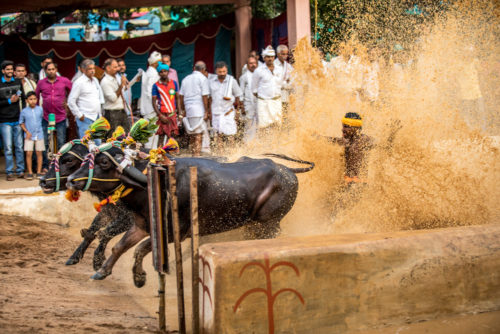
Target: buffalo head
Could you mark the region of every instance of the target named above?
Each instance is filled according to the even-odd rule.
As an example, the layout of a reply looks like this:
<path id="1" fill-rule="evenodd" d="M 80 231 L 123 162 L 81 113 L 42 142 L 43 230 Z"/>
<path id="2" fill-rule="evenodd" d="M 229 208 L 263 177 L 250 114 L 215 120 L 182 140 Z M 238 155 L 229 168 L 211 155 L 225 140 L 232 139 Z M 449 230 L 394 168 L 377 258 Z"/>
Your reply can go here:
<path id="1" fill-rule="evenodd" d="M 92 153 L 88 154 L 78 170 L 77 170 L 69 176 L 66 186 L 72 190 L 88 190 L 94 192 L 107 193 L 111 192 L 121 184 L 128 187 L 145 189 L 146 177 L 138 170 L 127 163 L 127 158 L 124 152 L 119 146 L 119 144 L 115 145 L 108 143 L 100 146 Z M 140 166 L 143 170 L 146 165 L 143 161 Z"/>
<path id="2" fill-rule="evenodd" d="M 79 140 L 72 140 L 61 147 L 58 153 L 53 157 L 47 173 L 40 179 L 39 184 L 44 193 L 52 193 L 52 192 L 66 189 L 66 181 L 67 177 L 77 170 L 84 159 L 88 152 L 88 148 Z"/>

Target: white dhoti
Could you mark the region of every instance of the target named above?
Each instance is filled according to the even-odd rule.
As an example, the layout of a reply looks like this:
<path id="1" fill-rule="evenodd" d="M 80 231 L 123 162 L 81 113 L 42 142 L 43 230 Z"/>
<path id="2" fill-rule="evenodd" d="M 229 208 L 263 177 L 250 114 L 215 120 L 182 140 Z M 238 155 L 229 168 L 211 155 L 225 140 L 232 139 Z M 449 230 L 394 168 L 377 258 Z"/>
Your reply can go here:
<path id="1" fill-rule="evenodd" d="M 233 110 L 228 114 L 224 114 L 212 115 L 212 126 L 215 131 L 220 134 L 227 135 L 235 135 L 237 132 L 237 126 L 235 118 L 235 111 Z"/>
<path id="2" fill-rule="evenodd" d="M 204 117 L 184 117 L 183 120 L 183 124 L 188 135 L 198 134 L 202 134 L 202 147 L 201 151 L 205 153 L 210 153 L 210 138 L 207 125 L 203 118 Z"/>
<path id="3" fill-rule="evenodd" d="M 159 137 L 156 133 L 150 137 L 149 138 L 147 143 L 145 143 L 144 147 L 148 149 L 155 149 L 158 147 L 159 143 Z M 146 115 L 142 118 L 149 120 L 155 117 L 157 117 L 156 113 L 152 113 L 147 115 Z"/>
<path id="4" fill-rule="evenodd" d="M 248 143 L 249 142 L 253 140 L 255 138 L 257 129 L 258 121 L 256 109 L 256 103 L 245 103 L 245 111 L 246 113 L 245 118 L 244 141 Z"/>
<path id="5" fill-rule="evenodd" d="M 281 99 L 265 99 L 257 98 L 257 106 L 258 128 L 264 128 L 276 123 L 281 126 L 282 118 L 282 104 Z"/>

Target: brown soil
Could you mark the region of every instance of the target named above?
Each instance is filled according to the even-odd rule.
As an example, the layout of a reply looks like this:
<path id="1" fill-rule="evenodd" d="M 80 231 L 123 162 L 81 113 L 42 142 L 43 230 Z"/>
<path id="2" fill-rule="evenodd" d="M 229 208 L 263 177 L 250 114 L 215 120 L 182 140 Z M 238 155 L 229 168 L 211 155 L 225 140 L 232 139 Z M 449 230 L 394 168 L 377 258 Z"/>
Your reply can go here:
<path id="1" fill-rule="evenodd" d="M 92 273 L 91 250 L 78 266 L 65 266 L 64 264 L 81 240 L 70 234 L 65 226 L 38 221 L 26 218 L 0 215 L 0 333 L 149 333 L 157 331 L 157 320 L 133 300 L 127 292 L 128 286 L 115 280 L 106 280 L 98 283 L 88 279 Z"/>

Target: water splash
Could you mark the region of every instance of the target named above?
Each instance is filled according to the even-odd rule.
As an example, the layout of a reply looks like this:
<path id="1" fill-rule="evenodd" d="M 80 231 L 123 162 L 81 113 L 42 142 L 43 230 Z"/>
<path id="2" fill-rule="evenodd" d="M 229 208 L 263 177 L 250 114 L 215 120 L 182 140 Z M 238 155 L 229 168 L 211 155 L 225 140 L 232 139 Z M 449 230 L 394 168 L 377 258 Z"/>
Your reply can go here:
<path id="1" fill-rule="evenodd" d="M 403 51 L 378 50 L 380 70 L 380 94 L 377 102 L 360 101 L 351 94 L 345 94 L 336 84 L 330 70 L 325 70 L 319 53 L 305 40 L 300 41 L 294 52 L 295 67 L 294 82 L 295 87 L 287 127 L 238 150 L 234 155 L 272 151 L 290 154 L 316 163 L 316 167 L 312 172 L 300 176 L 300 190 L 296 205 L 282 223 L 283 235 L 294 235 L 329 233 L 388 231 L 493 223 L 498 222 L 500 217 L 500 148 L 498 139 L 500 114 L 500 79 L 498 70 L 500 62 L 499 20 L 491 1 L 462 1 L 456 3 L 445 13 L 438 15 L 432 24 L 422 27 L 420 36 L 414 36 L 414 27 L 409 28 L 413 42 L 401 37 L 406 47 Z M 342 148 L 331 144 L 317 135 L 341 137 L 340 119 L 348 111 L 359 111 L 364 117 L 363 132 L 374 138 L 378 145 L 369 155 L 365 177 L 368 181 L 368 186 L 353 192 L 344 192 L 343 175 L 344 165 Z M 478 75 L 485 104 L 487 128 L 483 130 L 479 123 L 465 119 L 460 112 L 462 100 L 459 84 L 467 66 L 475 59 L 480 60 Z M 361 64 L 369 64 L 368 55 L 375 42 L 351 39 L 343 45 L 360 57 Z M 387 141 L 396 119 L 401 126 L 391 146 Z M 393 70 L 395 61 L 403 64 L 398 71 Z"/>

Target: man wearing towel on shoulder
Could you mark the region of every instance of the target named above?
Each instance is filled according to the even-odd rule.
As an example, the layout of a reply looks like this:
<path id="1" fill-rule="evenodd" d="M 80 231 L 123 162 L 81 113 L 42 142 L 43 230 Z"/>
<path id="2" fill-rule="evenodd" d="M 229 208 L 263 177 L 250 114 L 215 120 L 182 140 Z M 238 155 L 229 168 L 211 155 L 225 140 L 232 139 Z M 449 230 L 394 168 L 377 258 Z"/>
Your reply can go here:
<path id="1" fill-rule="evenodd" d="M 253 75 L 252 82 L 252 90 L 257 98 L 257 105 L 258 123 L 259 131 L 265 130 L 273 126 L 280 126 L 282 122 L 282 103 L 281 90 L 283 81 L 281 71 L 277 70 L 274 63 L 275 56 L 275 52 L 272 46 L 269 46 L 263 51 L 262 55 L 266 66 L 261 66 L 256 69 Z"/>
<path id="2" fill-rule="evenodd" d="M 291 80 L 291 73 L 293 69 L 292 65 L 288 62 L 289 54 L 289 48 L 285 45 L 279 45 L 276 50 L 277 52 L 277 57 L 274 61 L 275 69 L 281 72 L 282 83 L 281 92 L 281 97 L 282 105 L 285 121 L 286 121 L 288 110 L 289 112 L 289 97 L 291 93 L 292 89 Z"/>
<path id="3" fill-rule="evenodd" d="M 216 146 L 219 151 L 222 147 L 222 141 L 226 139 L 230 147 L 234 144 L 234 137 L 237 132 L 237 122 L 239 118 L 238 108 L 233 107 L 235 103 L 239 108 L 242 92 L 235 78 L 228 74 L 228 69 L 225 62 L 219 60 L 215 65 L 216 76 L 209 78 L 211 116 L 212 126 L 217 135 L 216 140 Z"/>
<path id="4" fill-rule="evenodd" d="M 208 80 L 206 76 L 206 66 L 204 62 L 198 60 L 195 64 L 193 73 L 187 76 L 182 80 L 181 87 L 179 94 L 180 102 L 180 109 L 184 117 L 183 124 L 189 136 L 189 146 L 193 156 L 200 156 L 202 149 L 202 138 L 207 142 L 206 145 L 209 149 L 209 139 L 206 122 L 209 117 L 208 101 L 209 91 L 209 87 Z"/>
<path id="5" fill-rule="evenodd" d="M 243 107 L 243 111 L 245 123 L 244 141 L 249 142 L 254 139 L 256 134 L 258 121 L 257 119 L 256 108 L 257 100 L 255 96 L 252 91 L 252 80 L 254 72 L 257 67 L 258 62 L 257 58 L 253 56 L 249 56 L 247 62 L 247 71 L 241 75 L 240 79 L 240 88 L 242 92 Z"/>
<path id="6" fill-rule="evenodd" d="M 156 116 L 156 113 L 153 107 L 152 94 L 152 90 L 153 86 L 160 78 L 158 73 L 156 69 L 162 57 L 160 53 L 154 50 L 151 54 L 148 59 L 149 66 L 146 72 L 142 76 L 141 91 L 140 106 L 140 110 L 142 117 L 146 119 L 150 119 Z M 149 141 L 145 145 L 146 148 L 156 148 L 154 142 L 158 140 L 158 136 L 156 135 L 150 137 Z"/>

